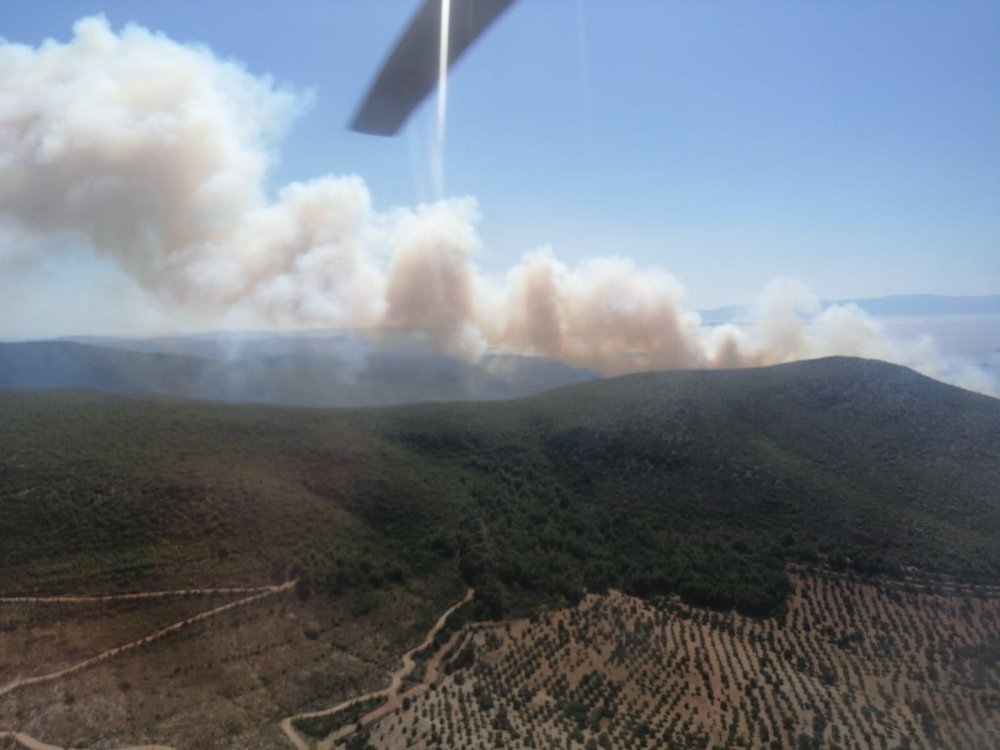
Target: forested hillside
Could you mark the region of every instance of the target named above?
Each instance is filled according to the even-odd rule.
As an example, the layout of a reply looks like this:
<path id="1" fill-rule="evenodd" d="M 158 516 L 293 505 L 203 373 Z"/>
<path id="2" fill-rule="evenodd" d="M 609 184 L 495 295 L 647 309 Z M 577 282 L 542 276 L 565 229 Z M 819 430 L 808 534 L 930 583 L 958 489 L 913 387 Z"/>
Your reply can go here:
<path id="1" fill-rule="evenodd" d="M 687 601 L 765 615 L 782 610 L 787 592 L 786 561 L 822 559 L 840 570 L 899 573 L 907 568 L 975 580 L 997 580 L 1000 567 L 1000 402 L 932 381 L 903 368 L 872 361 L 833 358 L 753 370 L 643 374 L 570 386 L 534 397 L 507 402 L 420 405 L 352 410 L 289 409 L 83 392 L 11 390 L 0 392 L 0 564 L 9 592 L 245 580 L 248 574 L 279 579 L 293 570 L 302 574 L 301 595 L 319 595 L 460 577 L 477 588 L 480 613 L 493 616 L 612 587 L 640 594 L 678 592 Z"/>

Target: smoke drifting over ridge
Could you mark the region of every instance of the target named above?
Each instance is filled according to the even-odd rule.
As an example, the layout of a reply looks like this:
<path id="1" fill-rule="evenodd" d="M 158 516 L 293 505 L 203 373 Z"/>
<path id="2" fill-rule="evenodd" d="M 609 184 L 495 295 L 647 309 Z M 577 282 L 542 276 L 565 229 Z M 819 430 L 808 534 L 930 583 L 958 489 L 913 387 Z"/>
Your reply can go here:
<path id="1" fill-rule="evenodd" d="M 936 377 L 956 379 L 926 341 L 904 345 L 887 340 L 876 322 L 854 306 L 822 307 L 800 284 L 780 279 L 764 290 L 752 325 L 705 328 L 696 312 L 684 311 L 682 285 L 665 271 L 639 268 L 621 257 L 594 258 L 569 268 L 547 248 L 531 252 L 502 279 L 490 279 L 476 270 L 478 206 L 470 198 L 377 213 L 362 178 L 326 176 L 287 185 L 269 202 L 263 184 L 283 128 L 308 102 L 308 97 L 284 90 L 201 47 L 183 45 L 133 24 L 116 34 L 101 16 L 79 20 L 69 43 L 46 42 L 35 48 L 0 41 L 0 270 L 15 275 L 69 248 L 82 248 L 113 263 L 163 305 L 210 324 L 225 320 L 261 327 L 403 328 L 429 332 L 447 352 L 473 361 L 489 349 L 540 355 L 613 374 L 646 369 L 760 365 L 836 353 L 875 357 L 907 364 Z M 958 376 L 966 387 L 990 391 L 990 382 L 970 371 Z"/>

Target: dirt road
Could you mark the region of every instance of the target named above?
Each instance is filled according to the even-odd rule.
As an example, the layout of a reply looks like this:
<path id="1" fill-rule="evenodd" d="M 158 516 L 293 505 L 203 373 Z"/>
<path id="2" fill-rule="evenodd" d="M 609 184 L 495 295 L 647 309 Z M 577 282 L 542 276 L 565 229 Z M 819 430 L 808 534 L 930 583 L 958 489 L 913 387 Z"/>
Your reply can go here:
<path id="1" fill-rule="evenodd" d="M 134 641 L 116 647 L 54 672 L 18 679 L 0 688 L 0 697 L 20 688 L 57 679 L 107 660 L 122 653 L 145 645 L 192 624 L 202 621 L 234 608 L 245 605 L 257 600 L 292 588 L 297 583 L 294 579 L 283 584 L 253 589 L 259 592 L 252 595 L 191 616 Z"/>
<path id="2" fill-rule="evenodd" d="M 334 744 L 360 727 L 366 726 L 377 721 L 400 708 L 404 700 L 415 698 L 430 689 L 430 685 L 437 679 L 441 662 L 443 658 L 456 644 L 467 631 L 463 630 L 452 634 L 451 638 L 428 660 L 423 680 L 404 693 L 392 695 L 382 704 L 360 718 L 356 724 L 350 724 L 342 727 L 317 744 L 317 750 L 332 750 Z"/>
<path id="3" fill-rule="evenodd" d="M 414 696 L 426 691 L 437 676 L 442 658 L 456 643 L 464 631 L 457 632 L 428 660 L 423 681 L 401 695 L 400 690 L 403 682 L 416 667 L 414 654 L 429 647 L 451 614 L 473 598 L 476 590 L 469 588 L 464 597 L 441 614 L 422 642 L 401 656 L 401 667 L 391 675 L 389 685 L 385 688 L 352 698 L 327 709 L 299 714 L 285 719 L 280 723 L 281 729 L 298 750 L 312 750 L 312 745 L 292 726 L 295 719 L 328 716 L 374 698 L 384 697 L 386 701 L 353 723 L 339 729 L 316 745 L 317 750 L 329 750 L 337 740 L 399 708 L 404 698 Z M 17 597 L 0 597 L 0 602 L 46 603 L 51 602 L 92 602 L 151 598 L 188 595 L 252 593 L 243 598 L 191 616 L 136 640 L 111 649 L 57 671 L 18 679 L 0 689 L 0 697 L 23 687 L 55 680 L 157 640 L 171 633 L 229 610 L 292 588 L 298 581 L 292 580 L 280 585 L 238 588 L 197 589 L 89 596 Z M 0 731 L 0 739 L 10 739 L 28 750 L 67 750 L 71 749 L 45 743 L 23 732 Z M 118 750 L 176 750 L 165 745 L 142 745 L 123 748 Z"/>
<path id="4" fill-rule="evenodd" d="M 107 601 L 117 601 L 138 600 L 179 596 L 248 594 L 261 592 L 272 591 L 275 586 L 207 588 L 124 593 L 118 594 L 84 595 L 24 596 L 0 596 L 0 603 L 30 603 L 35 604 L 58 603 L 95 603 Z"/>
<path id="5" fill-rule="evenodd" d="M 11 739 L 29 750 L 71 750 L 68 748 L 44 743 L 24 733 L 18 732 L 6 732 L 0 731 L 0 739 Z M 176 750 L 168 746 L 158 745 L 142 745 L 117 749 L 120 750 Z"/>
<path id="6" fill-rule="evenodd" d="M 311 743 L 294 728 L 293 722 L 298 719 L 323 717 L 331 715 L 365 701 L 382 697 L 386 698 L 386 702 L 364 715 L 356 722 L 340 728 L 316 745 L 317 750 L 329 750 L 337 740 L 351 733 L 359 726 L 365 726 L 399 707 L 404 697 L 415 694 L 418 689 L 426 690 L 429 684 L 436 676 L 436 671 L 442 657 L 460 636 L 458 632 L 429 660 L 424 680 L 402 696 L 398 693 L 403 681 L 417 665 L 412 655 L 430 646 L 450 615 L 473 598 L 476 589 L 469 588 L 464 598 L 450 607 L 439 617 L 422 642 L 405 653 L 401 659 L 401 667 L 393 673 L 387 687 L 348 700 L 329 708 L 300 714 L 284 719 L 280 724 L 281 729 L 298 750 L 311 750 Z"/>

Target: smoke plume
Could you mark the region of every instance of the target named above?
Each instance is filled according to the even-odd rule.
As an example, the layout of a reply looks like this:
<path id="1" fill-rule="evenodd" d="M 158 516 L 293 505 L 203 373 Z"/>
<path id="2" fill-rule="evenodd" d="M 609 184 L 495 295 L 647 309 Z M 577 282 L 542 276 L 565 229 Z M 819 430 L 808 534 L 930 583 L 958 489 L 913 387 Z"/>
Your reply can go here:
<path id="1" fill-rule="evenodd" d="M 546 248 L 529 253 L 501 279 L 490 279 L 476 270 L 478 207 L 473 199 L 449 199 L 411 209 L 376 212 L 362 178 L 326 176 L 286 186 L 270 201 L 263 183 L 285 125 L 308 104 L 308 96 L 283 89 L 204 48 L 179 43 L 133 24 L 116 33 L 101 16 L 79 20 L 68 43 L 47 41 L 36 48 L 0 41 L 0 268 L 8 279 L 77 251 L 102 258 L 182 320 L 227 321 L 262 327 L 392 328 L 425 332 L 450 353 L 473 361 L 488 350 L 536 354 L 611 373 L 660 368 L 729 367 L 767 364 L 837 353 L 876 357 L 908 364 L 938 377 L 952 377 L 926 341 L 904 346 L 888 340 L 875 321 L 854 306 L 823 307 L 800 283 L 779 280 L 764 290 L 754 312 L 742 323 L 706 328 L 695 312 L 685 311 L 683 286 L 664 270 L 639 268 L 623 257 L 592 258 L 570 268 Z"/>

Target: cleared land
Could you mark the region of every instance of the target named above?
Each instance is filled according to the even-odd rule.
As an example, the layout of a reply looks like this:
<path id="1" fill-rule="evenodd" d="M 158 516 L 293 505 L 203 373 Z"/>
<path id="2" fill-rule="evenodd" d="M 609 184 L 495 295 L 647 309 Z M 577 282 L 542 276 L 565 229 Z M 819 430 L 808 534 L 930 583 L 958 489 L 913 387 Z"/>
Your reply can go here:
<path id="1" fill-rule="evenodd" d="M 672 599 L 648 602 L 616 592 L 586 597 L 576 608 L 470 630 L 445 664 L 448 675 L 426 692 L 372 726 L 349 747 L 402 748 L 927 748 L 995 749 L 1000 720 L 1000 596 L 989 590 L 938 592 L 938 587 L 855 581 L 833 574 L 801 571 L 794 575 L 788 613 L 783 619 L 760 619 L 690 607 Z"/>
<path id="2" fill-rule="evenodd" d="M 358 696 L 326 709 L 299 714 L 281 721 L 282 730 L 293 744 L 301 750 L 306 750 L 308 743 L 303 734 L 317 737 L 324 740 L 319 746 L 327 747 L 356 728 L 366 726 L 400 707 L 403 701 L 425 691 L 436 674 L 440 660 L 447 648 L 447 644 L 439 648 L 425 666 L 425 675 L 422 681 L 401 695 L 401 689 L 406 679 L 410 678 L 417 665 L 415 654 L 430 651 L 435 644 L 435 638 L 442 630 L 454 612 L 471 602 L 476 592 L 470 588 L 463 599 L 450 607 L 439 617 L 422 642 L 402 655 L 400 668 L 393 673 L 387 687 Z M 458 639 L 456 633 L 451 639 Z"/>
<path id="3" fill-rule="evenodd" d="M 255 593 L 243 598 L 197 612 L 137 638 L 114 646 L 98 653 L 49 672 L 20 677 L 0 688 L 0 697 L 26 687 L 55 681 L 82 670 L 89 668 L 125 653 L 162 639 L 183 629 L 217 616 L 241 606 L 245 606 L 269 596 L 291 589 L 296 582 L 290 581 L 279 586 L 274 586 L 264 591 Z"/>
<path id="4" fill-rule="evenodd" d="M 6 692 L 0 699 L 0 730 L 15 731 L 59 747 L 118 748 L 142 745 L 164 745 L 184 750 L 249 746 L 276 750 L 291 747 L 279 727 L 279 719 L 310 706 L 321 707 L 384 686 L 403 649 L 420 640 L 439 612 L 430 611 L 424 599 L 402 591 L 376 595 L 345 595 L 338 603 L 314 597 L 305 602 L 285 585 L 244 598 L 238 595 L 147 598 L 78 603 L 6 602 L 0 605 L 0 659 Z M 110 650 L 116 653 L 54 678 L 32 684 L 32 676 L 53 674 Z M 120 645 L 137 641 L 134 648 L 119 650 Z M 189 620 L 184 627 L 169 629 L 172 624 Z"/>

